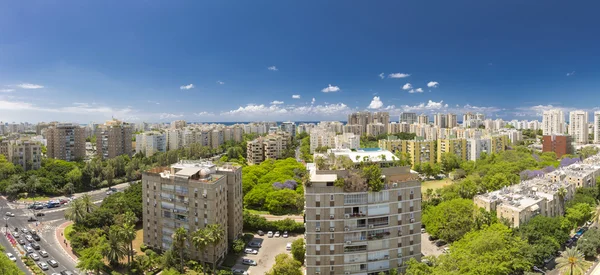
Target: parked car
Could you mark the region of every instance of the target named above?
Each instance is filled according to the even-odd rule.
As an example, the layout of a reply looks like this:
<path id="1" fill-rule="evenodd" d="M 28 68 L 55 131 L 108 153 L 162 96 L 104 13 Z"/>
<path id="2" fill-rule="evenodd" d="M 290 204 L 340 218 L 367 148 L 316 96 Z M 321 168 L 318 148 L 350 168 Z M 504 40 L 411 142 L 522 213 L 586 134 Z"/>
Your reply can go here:
<path id="1" fill-rule="evenodd" d="M 64 270 L 59 273 L 62 275 L 74 275 L 71 271 L 65 270 Z"/>
<path id="2" fill-rule="evenodd" d="M 30 255 L 29 253 L 29 257 L 35 261 L 39 261 L 40 259 L 40 258 L 37 254 L 33 253 L 31 253 Z"/>
<path id="3" fill-rule="evenodd" d="M 40 235 L 35 234 L 31 236 L 33 237 L 32 238 L 36 241 L 40 241 L 42 239 L 38 236 Z"/>
<path id="4" fill-rule="evenodd" d="M 251 242 L 247 245 L 250 247 L 255 248 L 261 248 L 261 243 L 259 242 Z"/>
<path id="5" fill-rule="evenodd" d="M 28 218 L 28 222 L 34 222 L 39 220 L 35 217 L 32 216 Z"/>
<path id="6" fill-rule="evenodd" d="M 33 242 L 34 241 L 31 235 L 25 235 L 25 239 L 29 242 Z"/>
<path id="7" fill-rule="evenodd" d="M 272 231 L 268 231 L 267 236 L 268 238 L 272 238 L 274 234 L 273 233 Z"/>
<path id="8" fill-rule="evenodd" d="M 44 258 L 49 256 L 49 254 L 44 250 L 40 250 L 42 251 L 39 251 L 40 256 L 44 257 Z"/>
<path id="9" fill-rule="evenodd" d="M 257 264 L 257 262 L 253 260 L 249 259 L 242 259 L 242 263 L 245 265 L 247 265 L 256 266 Z"/>
<path id="10" fill-rule="evenodd" d="M 59 265 L 57 261 L 53 260 L 48 260 L 47 262 L 50 266 L 54 267 L 58 267 L 58 265 Z"/>
<path id="11" fill-rule="evenodd" d="M 279 231 L 276 231 L 274 235 L 274 237 L 280 237 L 281 235 Z"/>
<path id="12" fill-rule="evenodd" d="M 14 238 L 19 238 L 20 236 L 19 232 L 15 232 L 13 233 L 12 234 Z"/>
<path id="13" fill-rule="evenodd" d="M 25 246 L 24 248 L 25 250 L 28 254 L 33 253 L 34 253 L 35 250 L 30 246 Z"/>
<path id="14" fill-rule="evenodd" d="M 288 231 L 284 231 L 283 235 L 281 236 L 284 238 L 288 238 Z"/>
<path id="15" fill-rule="evenodd" d="M 287 243 L 286 245 L 286 249 L 287 251 L 291 251 L 292 243 Z"/>
<path id="16" fill-rule="evenodd" d="M 39 212 L 35 214 L 37 215 L 35 216 L 40 217 L 45 216 L 45 213 L 41 212 Z"/>
<path id="17" fill-rule="evenodd" d="M 426 232 L 425 228 L 421 228 L 421 234 L 427 233 Z"/>
<path id="18" fill-rule="evenodd" d="M 235 275 L 248 275 L 249 273 L 247 271 L 240 269 L 232 269 L 232 273 Z"/>
<path id="19" fill-rule="evenodd" d="M 438 247 L 440 247 L 447 244 L 444 240 L 439 240 L 434 244 Z"/>
<path id="20" fill-rule="evenodd" d="M 19 244 L 24 245 L 26 244 L 26 241 L 23 239 L 19 239 L 18 242 Z"/>
<path id="21" fill-rule="evenodd" d="M 244 251 L 244 253 L 249 254 L 258 254 L 258 251 L 254 249 L 248 248 L 247 247 Z"/>
<path id="22" fill-rule="evenodd" d="M 262 230 L 258 230 L 257 234 L 260 236 L 264 236 L 264 232 Z"/>
<path id="23" fill-rule="evenodd" d="M 438 237 L 431 235 L 428 237 L 429 241 L 434 241 L 438 240 Z"/>
<path id="24" fill-rule="evenodd" d="M 14 262 L 16 262 L 16 257 L 11 253 L 6 253 L 6 254 L 9 259 L 10 260 Z"/>
<path id="25" fill-rule="evenodd" d="M 41 249 L 40 245 L 35 242 L 31 243 L 31 245 L 35 250 L 39 250 Z"/>
<path id="26" fill-rule="evenodd" d="M 30 231 L 26 228 L 22 228 L 21 231 L 23 234 L 26 234 Z"/>
<path id="27" fill-rule="evenodd" d="M 49 268 L 48 264 L 47 264 L 44 262 L 39 262 L 38 265 L 42 270 L 48 270 Z"/>
<path id="28" fill-rule="evenodd" d="M 15 217 L 15 214 L 11 212 L 6 212 L 6 216 L 13 217 Z"/>

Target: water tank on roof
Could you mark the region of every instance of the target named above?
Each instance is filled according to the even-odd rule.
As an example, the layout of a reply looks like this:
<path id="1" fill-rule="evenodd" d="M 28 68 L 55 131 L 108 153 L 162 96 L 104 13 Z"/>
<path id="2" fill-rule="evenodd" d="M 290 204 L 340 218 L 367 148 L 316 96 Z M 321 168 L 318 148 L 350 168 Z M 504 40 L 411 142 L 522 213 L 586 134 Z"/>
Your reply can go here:
<path id="1" fill-rule="evenodd" d="M 204 168 L 200 170 L 199 174 L 201 178 L 207 178 L 209 177 L 211 173 L 210 169 L 206 168 Z"/>

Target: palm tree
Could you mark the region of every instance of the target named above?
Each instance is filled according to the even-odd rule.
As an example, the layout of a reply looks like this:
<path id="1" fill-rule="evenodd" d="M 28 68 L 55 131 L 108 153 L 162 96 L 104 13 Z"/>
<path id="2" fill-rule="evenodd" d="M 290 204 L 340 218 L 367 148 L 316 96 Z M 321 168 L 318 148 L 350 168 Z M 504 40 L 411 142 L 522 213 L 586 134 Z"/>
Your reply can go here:
<path id="1" fill-rule="evenodd" d="M 557 194 L 559 198 L 559 204 L 561 209 L 560 210 L 562 214 L 564 210 L 564 204 L 565 198 L 567 194 L 567 190 L 563 187 L 561 187 L 557 190 Z"/>
<path id="2" fill-rule="evenodd" d="M 136 235 L 135 224 L 125 223 L 119 231 L 120 236 L 123 241 L 126 242 L 125 246 L 127 251 L 126 255 L 127 253 L 128 264 L 131 264 L 134 255 L 133 254 L 133 242 L 136 237 Z"/>
<path id="3" fill-rule="evenodd" d="M 85 217 L 87 214 L 86 210 L 85 212 L 85 207 L 83 203 L 80 199 L 76 199 L 69 204 L 68 208 L 65 212 L 65 219 L 78 223 L 82 222 Z"/>
<path id="4" fill-rule="evenodd" d="M 191 241 L 193 245 L 200 254 L 198 258 L 199 258 L 202 265 L 202 270 L 205 271 L 206 269 L 205 267 L 204 256 L 202 252 L 205 251 L 206 245 L 207 247 L 209 243 L 206 232 L 206 228 L 202 229 L 199 229 L 193 233 Z"/>
<path id="5" fill-rule="evenodd" d="M 583 274 L 585 273 L 585 269 L 588 267 L 588 263 L 584 260 L 584 256 L 582 252 L 578 251 L 577 248 L 567 248 L 565 251 L 561 252 L 561 256 L 556 260 L 557 264 L 557 268 L 563 271 L 569 271 L 571 275 L 578 273 Z"/>
<path id="6" fill-rule="evenodd" d="M 180 263 L 180 269 L 179 271 L 183 273 L 184 269 L 184 259 L 185 245 L 187 238 L 187 231 L 184 227 L 180 227 L 173 233 L 172 238 L 174 246 L 174 248 L 179 249 Z"/>
<path id="7" fill-rule="evenodd" d="M 85 211 L 88 213 L 92 213 L 96 206 L 93 202 L 91 198 L 92 197 L 87 194 L 84 194 L 80 199 L 82 202 L 85 208 Z"/>
<path id="8" fill-rule="evenodd" d="M 121 236 L 120 235 L 120 229 L 116 226 L 112 226 L 109 231 L 108 238 L 105 249 L 102 252 L 103 256 L 110 262 L 111 266 L 115 266 L 123 256 L 125 256 L 127 253 L 126 245 L 124 244 Z"/>
<path id="9" fill-rule="evenodd" d="M 205 228 L 208 244 L 212 245 L 213 247 L 213 252 L 215 251 L 215 247 L 224 239 L 225 235 L 224 229 L 223 228 L 221 224 L 210 224 L 205 227 Z M 212 269 L 214 274 L 216 274 L 216 265 L 215 267 L 214 264 Z M 215 256 L 217 255 L 212 255 Z"/>

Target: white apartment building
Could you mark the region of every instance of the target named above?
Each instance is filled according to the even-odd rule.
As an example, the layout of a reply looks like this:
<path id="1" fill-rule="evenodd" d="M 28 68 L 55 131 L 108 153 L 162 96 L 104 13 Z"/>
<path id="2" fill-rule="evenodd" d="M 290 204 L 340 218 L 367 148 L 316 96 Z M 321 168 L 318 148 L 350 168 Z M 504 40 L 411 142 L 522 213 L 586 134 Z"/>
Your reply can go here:
<path id="1" fill-rule="evenodd" d="M 575 111 L 571 111 L 569 115 L 569 133 L 572 137 L 574 142 L 578 144 L 587 144 L 589 140 L 588 133 L 588 112 L 581 110 L 577 110 Z"/>
<path id="2" fill-rule="evenodd" d="M 166 131 L 167 143 L 167 149 L 168 151 L 172 150 L 176 150 L 182 148 L 184 145 L 184 132 L 180 129 L 170 129 Z"/>
<path id="3" fill-rule="evenodd" d="M 467 144 L 467 148 L 466 152 L 468 161 L 475 161 L 479 159 L 482 153 L 485 153 L 489 154 L 491 151 L 492 142 L 490 138 L 472 138 L 466 140 Z"/>
<path id="4" fill-rule="evenodd" d="M 360 147 L 360 137 L 355 135 L 351 133 L 344 133 L 346 134 L 336 135 L 335 138 L 335 149 L 359 149 Z"/>
<path id="5" fill-rule="evenodd" d="M 367 135 L 376 137 L 382 134 L 386 134 L 387 132 L 387 124 L 377 123 L 369 123 L 371 124 L 367 124 Z"/>
<path id="6" fill-rule="evenodd" d="M 558 109 L 554 109 L 550 110 L 543 111 L 542 126 L 543 135 L 563 134 L 566 132 L 565 119 L 563 111 Z"/>
<path id="7" fill-rule="evenodd" d="M 595 111 L 594 113 L 593 132 L 594 139 L 594 143 L 600 143 L 600 111 Z"/>
<path id="8" fill-rule="evenodd" d="M 310 153 L 314 153 L 316 148 L 321 147 L 325 147 L 334 148 L 335 146 L 335 136 L 336 136 L 335 132 L 332 132 L 324 129 L 316 128 L 311 131 L 310 136 Z M 355 135 L 352 133 L 347 133 L 345 134 L 350 134 Z"/>
<path id="9" fill-rule="evenodd" d="M 167 138 L 165 133 L 157 132 L 144 132 L 146 133 L 136 134 L 136 153 L 142 153 L 148 157 L 153 155 L 158 152 L 166 152 L 167 148 Z"/>

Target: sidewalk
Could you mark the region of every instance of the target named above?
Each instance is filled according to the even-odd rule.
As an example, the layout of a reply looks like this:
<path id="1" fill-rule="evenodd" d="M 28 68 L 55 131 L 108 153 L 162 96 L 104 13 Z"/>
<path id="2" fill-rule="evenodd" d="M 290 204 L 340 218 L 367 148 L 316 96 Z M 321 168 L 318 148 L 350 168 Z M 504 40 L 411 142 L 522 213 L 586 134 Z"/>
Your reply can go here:
<path id="1" fill-rule="evenodd" d="M 57 242 L 61 247 L 65 254 L 69 255 L 70 258 L 76 263 L 77 263 L 78 258 L 73 252 L 71 248 L 70 242 L 65 238 L 64 233 L 65 228 L 74 222 L 68 221 L 57 227 L 55 233 L 57 241 Z"/>

